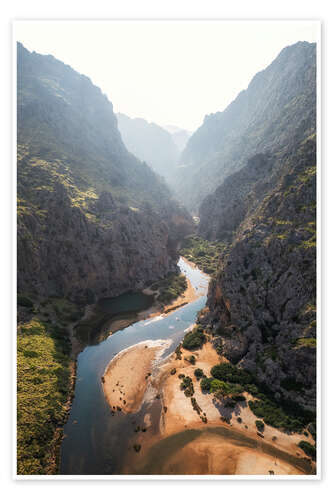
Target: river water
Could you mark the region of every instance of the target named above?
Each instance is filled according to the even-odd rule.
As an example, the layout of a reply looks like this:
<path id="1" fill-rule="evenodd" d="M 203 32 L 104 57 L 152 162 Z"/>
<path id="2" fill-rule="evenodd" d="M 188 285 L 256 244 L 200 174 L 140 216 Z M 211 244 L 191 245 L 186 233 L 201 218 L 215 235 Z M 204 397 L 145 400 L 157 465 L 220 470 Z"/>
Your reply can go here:
<path id="1" fill-rule="evenodd" d="M 60 473 L 67 475 L 77 475 L 118 474 L 121 470 L 124 458 L 130 446 L 130 441 L 133 437 L 133 422 L 139 423 L 145 411 L 144 406 L 140 413 L 134 416 L 117 413 L 113 417 L 104 397 L 101 381 L 101 377 L 111 359 L 122 350 L 143 341 L 150 340 L 169 339 L 172 343 L 168 349 L 164 352 L 164 356 L 169 355 L 183 338 L 185 330 L 196 321 L 197 313 L 205 306 L 209 278 L 198 269 L 192 267 L 180 258 L 178 265 L 182 272 L 188 277 L 193 287 L 198 289 L 203 295 L 193 302 L 182 307 L 165 317 L 157 317 L 137 322 L 122 330 L 115 332 L 103 341 L 96 345 L 88 345 L 79 355 L 77 361 L 77 379 L 75 389 L 75 395 L 68 420 L 65 426 L 61 452 L 61 466 Z M 131 294 L 130 302 L 127 294 L 121 299 L 117 299 L 120 312 L 132 311 L 135 306 L 135 295 Z M 138 301 L 142 299 L 138 294 Z"/>

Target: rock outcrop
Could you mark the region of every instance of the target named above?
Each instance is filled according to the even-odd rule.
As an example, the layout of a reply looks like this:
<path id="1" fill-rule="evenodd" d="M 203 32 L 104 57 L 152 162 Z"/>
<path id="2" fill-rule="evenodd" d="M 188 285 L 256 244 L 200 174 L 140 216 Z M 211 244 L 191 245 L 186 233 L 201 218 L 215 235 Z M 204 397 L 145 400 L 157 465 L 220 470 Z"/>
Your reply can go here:
<path id="1" fill-rule="evenodd" d="M 176 268 L 178 238 L 193 228 L 191 218 L 172 198 L 164 182 L 146 165 L 129 153 L 122 142 L 111 103 L 89 79 L 52 57 L 31 53 L 18 44 L 18 176 L 17 183 L 18 205 L 18 292 L 32 296 L 62 296 L 81 302 L 91 302 L 100 297 L 117 295 L 128 290 L 141 288 L 147 281 L 159 279 Z"/>
<path id="2" fill-rule="evenodd" d="M 214 199 L 206 200 L 202 208 L 201 233 L 207 237 L 229 241 L 228 249 L 221 255 L 218 274 L 211 284 L 207 303 L 209 310 L 203 321 L 216 333 L 215 343 L 229 360 L 254 373 L 260 382 L 264 383 L 275 393 L 276 399 L 290 400 L 308 410 L 315 411 L 316 397 L 316 136 L 310 136 L 284 154 L 256 156 L 249 161 L 247 167 L 227 179 L 214 195 Z"/>

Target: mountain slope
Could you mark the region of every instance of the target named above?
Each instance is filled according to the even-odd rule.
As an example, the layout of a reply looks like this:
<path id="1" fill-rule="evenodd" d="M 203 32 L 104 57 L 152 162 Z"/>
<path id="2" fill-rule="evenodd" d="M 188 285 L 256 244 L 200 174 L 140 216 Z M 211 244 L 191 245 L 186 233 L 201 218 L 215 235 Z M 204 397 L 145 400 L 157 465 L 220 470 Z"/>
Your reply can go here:
<path id="1" fill-rule="evenodd" d="M 299 42 L 282 50 L 276 59 L 264 70 L 255 75 L 246 90 L 241 92 L 238 96 L 224 111 L 207 116 L 203 124 L 190 138 L 179 162 L 181 167 L 173 184 L 179 198 L 192 210 L 197 211 L 200 204 L 207 195 L 213 192 L 217 185 L 221 184 L 226 176 L 244 167 L 248 159 L 258 153 L 272 153 L 285 150 L 292 142 L 296 144 L 303 137 L 311 135 L 315 131 L 316 87 L 316 45 L 306 42 Z"/>
<path id="2" fill-rule="evenodd" d="M 18 44 L 18 105 L 17 109 L 18 143 L 18 178 L 17 182 L 18 200 L 18 292 L 41 296 L 58 295 L 81 301 L 93 300 L 97 297 L 118 295 L 126 290 L 140 288 L 146 281 L 162 277 L 175 268 L 177 239 L 191 224 L 189 217 L 172 199 L 168 188 L 150 169 L 127 151 L 121 139 L 112 105 L 101 92 L 89 79 L 52 57 L 31 53 Z"/>
<path id="3" fill-rule="evenodd" d="M 228 178 L 216 193 L 213 200 L 204 202 L 202 209 L 205 213 L 201 223 L 201 234 L 230 243 L 227 250 L 221 254 L 218 273 L 210 288 L 207 303 L 209 310 L 205 319 L 217 335 L 216 341 L 227 358 L 250 371 L 275 394 L 277 400 L 291 401 L 315 413 L 316 397 L 316 165 L 316 136 L 310 136 L 283 154 L 271 156 L 263 155 L 254 157 L 244 169 Z M 219 217 L 219 224 L 206 227 L 208 219 L 212 221 Z M 221 201 L 218 212 L 214 203 L 219 195 Z"/>
<path id="4" fill-rule="evenodd" d="M 140 159 L 148 164 L 156 172 L 166 178 L 172 176 L 176 165 L 179 153 L 176 145 L 173 140 L 172 136 L 168 131 L 154 123 L 148 123 L 146 120 L 139 118 L 132 119 L 123 114 L 119 113 L 117 115 L 118 125 L 122 138 L 128 150 Z"/>

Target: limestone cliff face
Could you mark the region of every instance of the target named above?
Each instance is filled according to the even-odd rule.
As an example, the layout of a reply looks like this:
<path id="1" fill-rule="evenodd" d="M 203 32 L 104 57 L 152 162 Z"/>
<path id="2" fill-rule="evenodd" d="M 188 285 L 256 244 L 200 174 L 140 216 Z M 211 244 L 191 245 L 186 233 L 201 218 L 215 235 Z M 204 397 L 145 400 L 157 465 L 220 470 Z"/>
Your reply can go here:
<path id="1" fill-rule="evenodd" d="M 254 156 L 243 170 L 229 177 L 216 193 L 214 198 L 205 202 L 202 209 L 201 233 L 207 237 L 222 239 L 229 242 L 228 250 L 221 256 L 219 271 L 209 290 L 208 303 L 209 311 L 204 320 L 216 334 L 215 343 L 220 346 L 227 358 L 254 373 L 258 378 L 274 391 L 277 400 L 284 398 L 298 403 L 306 409 L 315 410 L 316 390 L 316 166 L 316 136 L 309 136 L 283 154 Z M 211 224 L 207 221 L 211 214 Z"/>
<path id="2" fill-rule="evenodd" d="M 18 292 L 42 296 L 57 295 L 84 302 L 103 296 L 115 296 L 127 290 L 141 288 L 145 282 L 163 277 L 175 268 L 177 257 L 176 249 L 178 238 L 193 228 L 190 217 L 172 198 L 166 185 L 145 165 L 127 151 L 121 139 L 111 103 L 90 80 L 52 57 L 29 52 L 19 43 L 18 48 L 18 179 L 17 183 L 18 205 Z"/>
<path id="3" fill-rule="evenodd" d="M 316 104 L 316 45 L 306 42 L 299 42 L 291 46 L 284 48 L 275 60 L 264 70 L 256 74 L 246 90 L 242 91 L 232 103 L 223 111 L 206 116 L 203 124 L 190 138 L 179 162 L 183 168 L 178 169 L 173 185 L 179 197 L 189 209 L 196 211 L 204 198 L 213 192 L 224 180 L 228 176 L 244 167 L 251 156 L 286 151 L 292 142 L 296 145 L 300 139 L 315 132 Z"/>

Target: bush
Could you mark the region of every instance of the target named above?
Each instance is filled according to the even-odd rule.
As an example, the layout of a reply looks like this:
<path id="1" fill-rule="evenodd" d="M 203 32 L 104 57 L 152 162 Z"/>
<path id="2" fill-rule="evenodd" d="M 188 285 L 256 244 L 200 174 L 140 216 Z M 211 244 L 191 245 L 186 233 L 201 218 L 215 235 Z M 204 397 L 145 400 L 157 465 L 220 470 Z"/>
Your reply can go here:
<path id="1" fill-rule="evenodd" d="M 301 432 L 304 426 L 304 423 L 301 418 L 294 417 L 296 416 L 289 415 L 284 411 L 282 407 L 278 406 L 275 402 L 264 395 L 260 395 L 262 399 L 254 401 L 249 401 L 249 406 L 252 412 L 258 417 L 263 419 L 266 424 L 276 428 L 281 428 L 287 431 L 297 432 Z"/>
<path id="2" fill-rule="evenodd" d="M 300 441 L 298 444 L 299 447 L 303 450 L 305 454 L 312 458 L 314 460 L 316 460 L 316 449 L 313 445 L 306 441 Z"/>
<path id="3" fill-rule="evenodd" d="M 202 369 L 198 368 L 194 370 L 194 374 L 195 376 L 198 380 L 204 376 L 204 373 Z"/>
<path id="4" fill-rule="evenodd" d="M 237 394 L 233 396 L 233 399 L 237 402 L 242 402 L 246 401 L 246 399 L 244 395 L 240 394 Z"/>
<path id="5" fill-rule="evenodd" d="M 182 358 L 181 354 L 182 354 L 181 348 L 181 344 L 179 344 L 175 350 L 176 358 L 177 360 L 181 360 Z"/>
<path id="6" fill-rule="evenodd" d="M 222 381 L 241 384 L 243 385 L 252 383 L 253 379 L 252 375 L 244 370 L 238 368 L 229 363 L 220 363 L 220 364 L 213 366 L 211 370 L 211 374 L 213 377 Z"/>
<path id="7" fill-rule="evenodd" d="M 215 379 L 211 378 L 209 378 L 205 377 L 201 379 L 200 386 L 202 391 L 210 391 L 211 386 L 211 382 Z"/>
<path id="8" fill-rule="evenodd" d="M 265 427 L 264 422 L 260 420 L 256 420 L 255 423 L 256 426 L 259 432 L 263 432 Z"/>
<path id="9" fill-rule="evenodd" d="M 206 340 L 202 327 L 199 326 L 194 328 L 191 332 L 187 333 L 184 338 L 182 344 L 184 349 L 190 350 L 197 349 L 201 347 Z"/>
<path id="10" fill-rule="evenodd" d="M 187 376 L 183 378 L 180 387 L 181 390 L 184 390 L 184 394 L 188 397 L 193 396 L 194 392 L 194 388 L 193 386 L 192 379 L 189 377 Z"/>
<path id="11" fill-rule="evenodd" d="M 196 359 L 195 356 L 192 355 L 192 356 L 186 358 L 187 361 L 193 365 L 197 364 L 196 363 Z"/>

